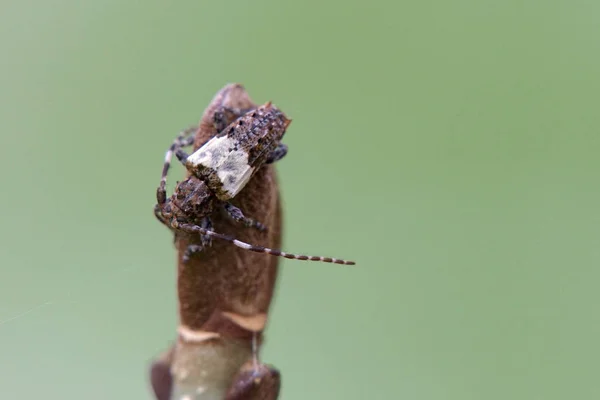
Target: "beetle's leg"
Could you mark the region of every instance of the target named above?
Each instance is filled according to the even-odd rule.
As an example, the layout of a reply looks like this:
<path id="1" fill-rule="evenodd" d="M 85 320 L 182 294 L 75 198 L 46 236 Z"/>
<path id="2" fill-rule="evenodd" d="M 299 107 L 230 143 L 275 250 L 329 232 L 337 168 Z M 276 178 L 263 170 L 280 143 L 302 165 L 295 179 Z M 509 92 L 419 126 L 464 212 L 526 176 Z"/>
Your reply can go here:
<path id="1" fill-rule="evenodd" d="M 210 231 L 214 230 L 210 217 L 204 217 L 201 222 L 200 225 L 203 229 Z M 201 242 L 204 247 L 210 247 L 212 244 L 212 237 L 208 235 L 201 235 Z"/>
<path id="2" fill-rule="evenodd" d="M 234 221 L 242 223 L 244 226 L 254 228 L 262 232 L 266 231 L 266 227 L 261 223 L 245 216 L 239 208 L 228 202 L 223 203 L 223 208 L 226 212 L 228 216 L 234 220 Z"/>
<path id="3" fill-rule="evenodd" d="M 265 162 L 266 164 L 270 164 L 280 160 L 281 159 L 287 154 L 288 149 L 287 145 L 283 144 L 284 143 L 279 143 L 277 147 L 268 155 L 266 160 Z"/>
<path id="4" fill-rule="evenodd" d="M 192 244 L 188 245 L 184 253 L 183 258 L 183 262 L 186 263 L 189 261 L 192 256 L 202 251 L 206 248 L 212 245 L 212 239 L 209 235 L 200 234 L 201 244 Z M 206 230 L 212 231 L 213 228 L 212 223 L 209 217 L 204 217 L 199 226 Z"/>
<path id="5" fill-rule="evenodd" d="M 191 257 L 196 254 L 201 252 L 204 248 L 205 247 L 199 244 L 191 244 L 189 245 L 188 245 L 183 255 L 182 259 L 184 263 L 188 263 Z"/>
<path id="6" fill-rule="evenodd" d="M 156 204 L 154 208 L 154 213 L 157 219 L 162 223 L 166 225 L 170 225 L 169 224 L 166 217 L 165 217 L 159 204 Z"/>
<path id="7" fill-rule="evenodd" d="M 189 135 L 194 134 L 197 129 L 195 125 L 180 132 L 168 150 L 165 155 L 165 159 L 161 176 L 161 180 L 158 188 L 157 189 L 157 200 L 158 204 L 161 208 L 165 204 L 167 199 L 166 190 L 166 183 L 168 172 L 170 167 L 173 154 L 180 148 L 193 144 L 194 137 Z"/>
<path id="8" fill-rule="evenodd" d="M 217 133 L 221 132 L 224 129 L 234 120 L 238 118 L 248 112 L 255 109 L 254 107 L 249 108 L 245 109 L 229 107 L 221 106 L 213 113 L 213 124 L 215 128 Z"/>
<path id="9" fill-rule="evenodd" d="M 186 161 L 189 156 L 187 153 L 180 148 L 178 148 L 175 152 L 175 154 L 177 158 L 181 163 L 185 165 Z"/>

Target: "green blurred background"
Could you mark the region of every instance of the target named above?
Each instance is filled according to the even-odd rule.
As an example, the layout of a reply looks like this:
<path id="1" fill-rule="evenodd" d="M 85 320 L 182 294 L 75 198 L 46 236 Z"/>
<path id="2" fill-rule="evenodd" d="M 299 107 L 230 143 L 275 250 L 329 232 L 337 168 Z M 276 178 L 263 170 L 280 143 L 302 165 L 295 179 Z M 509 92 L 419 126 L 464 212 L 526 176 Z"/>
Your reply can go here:
<path id="1" fill-rule="evenodd" d="M 257 102 L 274 101 L 294 120 L 285 138 L 291 152 L 278 166 L 285 206 L 285 250 L 357 259 L 357 268 L 284 261 L 263 357 L 283 371 L 282 399 L 600 399 L 599 291 L 600 233 L 599 142 L 600 3 L 589 1 L 276 1 L 210 2 L 30 0 L 0 2 L 0 144 L 3 175 L 0 262 L 0 398 L 97 399 L 149 399 L 146 365 L 175 338 L 176 317 L 174 251 L 169 233 L 151 214 L 165 148 L 179 129 L 197 121 L 213 94 L 227 82 L 242 82 Z"/>

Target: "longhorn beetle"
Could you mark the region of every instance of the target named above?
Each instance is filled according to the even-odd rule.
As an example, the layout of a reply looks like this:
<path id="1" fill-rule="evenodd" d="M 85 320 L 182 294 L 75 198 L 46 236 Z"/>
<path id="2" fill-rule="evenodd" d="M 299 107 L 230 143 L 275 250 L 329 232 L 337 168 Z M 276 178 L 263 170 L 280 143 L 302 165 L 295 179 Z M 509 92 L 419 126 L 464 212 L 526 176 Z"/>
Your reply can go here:
<path id="1" fill-rule="evenodd" d="M 203 181 L 219 200 L 228 201 L 238 194 L 258 169 L 265 163 L 272 163 L 284 157 L 287 152 L 287 146 L 280 142 L 291 120 L 287 119 L 284 114 L 269 102 L 255 110 L 252 110 L 236 120 L 223 130 L 218 129 L 222 119 L 219 112 L 215 114 L 215 125 L 219 134 L 212 138 L 192 154 L 188 156 L 180 147 L 176 149 L 175 154 L 191 174 Z"/>
<path id="2" fill-rule="evenodd" d="M 211 238 L 217 238 L 231 243 L 245 250 L 293 259 L 353 265 L 354 262 L 329 257 L 298 255 L 243 242 L 224 234 L 213 232 L 209 216 L 220 204 L 230 217 L 248 227 L 265 230 L 262 224 L 244 216 L 241 210 L 227 201 L 240 192 L 252 176 L 263 164 L 275 162 L 285 156 L 288 147 L 279 143 L 291 121 L 278 109 L 269 102 L 264 105 L 248 112 L 223 129 L 189 157 L 181 148 L 193 144 L 193 137 L 188 137 L 193 131 L 193 127 L 183 131 L 175 140 L 167 152 L 160 184 L 157 190 L 157 204 L 155 208 L 155 216 L 171 229 L 201 236 L 201 245 L 189 245 L 184 255 L 184 261 L 210 244 Z M 177 185 L 172 196 L 167 199 L 166 192 L 166 181 L 173 153 L 186 167 L 192 175 Z M 215 126 L 219 129 L 218 112 L 215 119 Z"/>

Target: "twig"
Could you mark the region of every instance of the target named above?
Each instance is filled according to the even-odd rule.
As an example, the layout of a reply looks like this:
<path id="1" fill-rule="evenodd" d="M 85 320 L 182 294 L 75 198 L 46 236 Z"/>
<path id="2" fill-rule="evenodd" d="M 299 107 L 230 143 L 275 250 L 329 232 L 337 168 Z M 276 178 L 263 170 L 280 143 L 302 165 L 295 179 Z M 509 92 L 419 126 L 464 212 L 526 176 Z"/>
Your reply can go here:
<path id="1" fill-rule="evenodd" d="M 178 253 L 178 275 L 177 282 L 180 323 L 177 342 L 151 366 L 151 381 L 157 400 L 226 399 L 235 400 L 276 399 L 279 391 L 280 377 L 278 371 L 258 362 L 258 348 L 261 342 L 276 281 L 278 258 L 250 252 L 216 240 L 211 246 L 184 264 L 183 255 L 189 244 L 199 244 L 200 239 L 176 233 L 175 243 Z M 254 176 L 242 191 L 234 198 L 233 203 L 254 219 L 266 225 L 267 233 L 245 228 L 216 212 L 212 218 L 215 230 L 234 236 L 243 241 L 273 248 L 281 248 L 281 212 L 279 195 L 275 172 L 272 166 L 266 164 Z M 213 116 L 222 106 L 233 111 L 256 107 L 242 85 L 230 84 L 217 93 L 205 111 L 196 134 L 194 148 L 198 148 L 216 134 Z M 229 123 L 238 116 L 232 114 L 227 116 Z"/>

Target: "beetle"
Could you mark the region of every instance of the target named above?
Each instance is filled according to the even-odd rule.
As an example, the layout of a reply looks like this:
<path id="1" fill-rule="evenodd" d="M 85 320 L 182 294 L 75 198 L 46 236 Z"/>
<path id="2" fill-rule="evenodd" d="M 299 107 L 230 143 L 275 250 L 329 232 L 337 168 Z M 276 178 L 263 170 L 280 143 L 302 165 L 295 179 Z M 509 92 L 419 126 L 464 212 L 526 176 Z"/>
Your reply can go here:
<path id="1" fill-rule="evenodd" d="M 181 149 L 192 144 L 194 139 L 189 135 L 195 130 L 190 127 L 179 135 L 166 153 L 161 179 L 157 192 L 157 203 L 154 210 L 156 217 L 164 224 L 173 230 L 201 236 L 201 243 L 189 245 L 183 257 L 185 263 L 192 255 L 201 251 L 211 243 L 211 238 L 218 238 L 246 250 L 292 259 L 327 262 L 354 266 L 355 262 L 328 257 L 300 255 L 242 242 L 233 237 L 213 231 L 210 216 L 219 206 L 233 219 L 249 227 L 265 231 L 264 225 L 245 216 L 241 210 L 228 201 L 239 193 L 257 170 L 265 163 L 272 163 L 284 157 L 288 148 L 280 142 L 291 120 L 270 102 L 254 110 L 250 110 L 222 130 L 192 154 L 188 155 Z M 178 183 L 171 197 L 167 199 L 166 190 L 166 181 L 173 154 L 182 162 L 191 174 L 187 179 Z M 219 113 L 215 113 L 215 126 L 219 129 Z"/>

